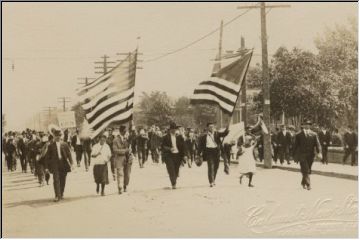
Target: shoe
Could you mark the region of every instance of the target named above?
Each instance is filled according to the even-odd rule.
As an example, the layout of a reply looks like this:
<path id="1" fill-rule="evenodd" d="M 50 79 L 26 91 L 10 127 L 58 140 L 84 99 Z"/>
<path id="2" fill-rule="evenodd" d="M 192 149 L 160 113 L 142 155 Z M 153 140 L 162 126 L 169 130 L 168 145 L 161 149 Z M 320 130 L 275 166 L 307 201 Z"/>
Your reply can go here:
<path id="1" fill-rule="evenodd" d="M 118 194 L 122 194 L 122 191 L 120 187 L 118 190 Z"/>
<path id="2" fill-rule="evenodd" d="M 248 187 L 254 187 L 254 185 L 250 184 L 249 183 Z"/>
<path id="3" fill-rule="evenodd" d="M 126 186 L 124 186 L 124 192 L 127 192 Z"/>
<path id="4" fill-rule="evenodd" d="M 306 187 L 303 183 L 302 185 L 303 189 L 306 189 Z"/>
<path id="5" fill-rule="evenodd" d="M 210 187 L 213 187 L 213 183 L 210 183 Z"/>
<path id="6" fill-rule="evenodd" d="M 176 189 L 176 185 L 172 185 L 172 189 Z"/>
<path id="7" fill-rule="evenodd" d="M 309 186 L 307 186 L 307 190 L 311 190 L 311 187 Z"/>
<path id="8" fill-rule="evenodd" d="M 52 201 L 55 202 L 59 202 L 60 200 L 60 198 L 58 197 L 54 197 L 56 198 Z"/>
<path id="9" fill-rule="evenodd" d="M 63 194 L 60 196 L 61 201 L 62 200 L 64 199 Z"/>
<path id="10" fill-rule="evenodd" d="M 105 196 L 105 193 L 103 192 L 101 192 L 101 196 Z"/>
<path id="11" fill-rule="evenodd" d="M 213 186 L 216 186 L 216 184 L 217 183 L 213 182 Z"/>
<path id="12" fill-rule="evenodd" d="M 99 194 L 99 186 L 97 186 L 96 189 L 96 193 Z"/>

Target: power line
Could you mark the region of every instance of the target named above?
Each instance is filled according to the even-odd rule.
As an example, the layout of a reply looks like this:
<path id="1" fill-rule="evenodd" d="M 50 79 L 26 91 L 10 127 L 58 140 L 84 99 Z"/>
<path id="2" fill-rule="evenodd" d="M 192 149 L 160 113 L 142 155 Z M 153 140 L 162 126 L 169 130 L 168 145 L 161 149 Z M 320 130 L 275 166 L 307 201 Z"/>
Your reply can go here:
<path id="1" fill-rule="evenodd" d="M 152 62 L 160 59 L 170 55 L 174 54 L 183 50 L 190 47 L 195 44 L 212 35 L 221 29 L 218 26 L 217 28 L 207 34 L 196 40 L 191 42 L 188 44 L 182 47 L 164 54 L 158 57 L 153 58 L 148 60 L 143 61 L 145 62 Z M 238 15 L 229 21 L 225 23 L 224 23 L 223 27 L 225 27 L 238 19 L 246 14 L 253 9 L 249 8 L 244 12 L 243 13 Z"/>

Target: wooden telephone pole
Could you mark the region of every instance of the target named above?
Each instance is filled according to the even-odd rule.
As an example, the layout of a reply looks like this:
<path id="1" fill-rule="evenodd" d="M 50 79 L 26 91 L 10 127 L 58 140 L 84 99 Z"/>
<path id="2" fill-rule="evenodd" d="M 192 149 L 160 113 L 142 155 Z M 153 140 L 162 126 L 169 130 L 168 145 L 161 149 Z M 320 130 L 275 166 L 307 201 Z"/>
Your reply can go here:
<path id="1" fill-rule="evenodd" d="M 266 9 L 281 8 L 285 8 L 292 7 L 289 5 L 270 5 L 266 6 L 264 2 L 260 2 L 260 5 L 256 6 L 241 6 L 237 9 L 260 9 L 261 25 L 261 31 L 262 53 L 262 68 L 263 90 L 264 101 L 263 110 L 263 118 L 264 122 L 269 129 L 269 133 L 264 135 L 264 164 L 267 169 L 272 167 L 271 141 L 270 136 L 270 84 L 268 64 L 268 54 L 267 43 L 266 20 Z"/>
<path id="2" fill-rule="evenodd" d="M 114 66 L 109 66 L 109 64 L 113 64 L 117 63 L 113 61 L 108 61 L 109 56 L 105 55 L 104 55 L 100 58 L 103 58 L 103 61 L 98 61 L 94 63 L 99 65 L 101 66 L 95 66 L 95 69 L 102 69 L 102 71 L 97 71 L 94 73 L 104 75 L 110 71 Z"/>
<path id="3" fill-rule="evenodd" d="M 70 101 L 68 97 L 61 97 L 57 99 L 61 101 L 59 102 L 63 104 L 63 110 L 65 113 L 66 109 L 66 103 L 69 103 Z"/>

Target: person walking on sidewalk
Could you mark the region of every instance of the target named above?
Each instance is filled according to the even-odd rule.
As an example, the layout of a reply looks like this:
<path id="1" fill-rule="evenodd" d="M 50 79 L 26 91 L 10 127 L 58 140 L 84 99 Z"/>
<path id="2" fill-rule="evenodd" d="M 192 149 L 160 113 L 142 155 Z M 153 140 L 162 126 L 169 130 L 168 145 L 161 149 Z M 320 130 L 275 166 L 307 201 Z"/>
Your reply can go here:
<path id="1" fill-rule="evenodd" d="M 91 156 L 93 159 L 93 163 L 94 167 L 93 168 L 94 180 L 96 184 L 96 191 L 98 195 L 99 193 L 99 188 L 101 184 L 101 195 L 105 197 L 105 184 L 109 184 L 108 169 L 108 163 L 110 160 L 111 156 L 111 152 L 110 148 L 106 142 L 107 136 L 103 134 L 100 137 L 99 143 L 95 144 L 93 148 L 93 150 Z"/>
<path id="2" fill-rule="evenodd" d="M 229 131 L 227 127 L 224 132 L 217 132 L 215 127 L 215 123 L 209 122 L 207 125 L 207 133 L 203 135 L 200 139 L 199 148 L 200 155 L 204 156 L 203 157 L 204 161 L 207 161 L 208 167 L 208 179 L 211 187 L 216 185 L 215 181 L 220 161 L 220 157 L 221 145 L 222 143 L 221 138 L 227 137 Z"/>
<path id="3" fill-rule="evenodd" d="M 331 143 L 331 137 L 330 132 L 326 130 L 327 129 L 323 126 L 320 126 L 320 130 L 318 136 L 319 134 L 319 140 L 321 145 L 322 151 L 322 163 L 324 164 L 328 164 L 328 156 L 327 158 L 328 152 L 328 147 Z"/>
<path id="4" fill-rule="evenodd" d="M 357 144 L 357 136 L 355 132 L 352 131 L 353 127 L 349 125 L 344 135 L 344 149 L 345 153 L 343 159 L 343 163 L 344 165 L 348 158 L 350 154 L 351 156 L 351 166 L 354 166 L 356 163 L 356 157 L 355 159 Z"/>
<path id="5" fill-rule="evenodd" d="M 278 132 L 277 137 L 277 142 L 278 154 L 277 152 L 278 157 L 280 160 L 281 166 L 284 162 L 284 160 L 286 160 L 288 165 L 289 163 L 290 165 L 289 156 L 289 147 L 291 143 L 291 136 L 289 132 L 287 130 L 285 125 L 281 125 L 281 131 Z"/>
<path id="6" fill-rule="evenodd" d="M 63 197 L 65 187 L 67 174 L 73 169 L 73 162 L 71 154 L 70 149 L 67 143 L 61 141 L 61 131 L 59 127 L 51 129 L 51 132 L 54 136 L 54 140 L 48 147 L 48 152 L 47 157 L 45 163 L 45 172 L 50 172 L 53 176 L 53 181 L 54 187 L 55 197 L 54 201 L 57 202 L 64 198 Z"/>
<path id="7" fill-rule="evenodd" d="M 180 135 L 176 135 L 176 131 L 178 127 L 174 122 L 170 122 L 170 128 L 168 134 L 163 137 L 162 145 L 163 155 L 163 159 L 165 162 L 169 176 L 172 185 L 172 189 L 176 189 L 177 183 L 177 179 L 179 176 L 179 169 L 184 157 L 184 140 L 182 136 Z"/>
<path id="8" fill-rule="evenodd" d="M 124 126 L 120 126 L 120 133 L 118 129 L 114 131 L 115 138 L 113 142 L 114 165 L 114 170 L 116 174 L 117 182 L 118 193 L 122 195 L 122 188 L 123 186 L 125 192 L 126 186 L 124 181 L 123 185 L 124 184 L 122 187 L 122 179 L 124 175 L 124 167 L 126 159 L 126 158 L 130 153 L 129 144 L 128 140 L 126 136 L 126 127 Z M 126 172 L 127 174 L 130 173 Z"/>
<path id="9" fill-rule="evenodd" d="M 311 168 L 314 160 L 315 154 L 315 150 L 317 153 L 319 158 L 322 159 L 321 146 L 317 134 L 310 130 L 311 125 L 312 125 L 311 121 L 307 121 L 302 124 L 303 126 L 302 131 L 297 134 L 295 138 L 295 144 L 294 149 L 295 155 L 295 159 L 300 162 L 300 166 L 302 175 L 302 179 L 301 184 L 304 189 L 310 190 L 311 188 L 310 180 Z"/>

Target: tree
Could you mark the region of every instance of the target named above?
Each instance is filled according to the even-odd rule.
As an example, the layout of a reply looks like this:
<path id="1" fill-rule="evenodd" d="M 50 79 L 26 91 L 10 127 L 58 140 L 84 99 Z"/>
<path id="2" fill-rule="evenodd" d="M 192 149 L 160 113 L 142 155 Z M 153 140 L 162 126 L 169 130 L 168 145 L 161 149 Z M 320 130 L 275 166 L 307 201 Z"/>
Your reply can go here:
<path id="1" fill-rule="evenodd" d="M 140 98 L 140 102 L 138 106 L 138 110 L 135 115 L 135 121 L 136 125 L 145 125 L 150 126 L 154 124 L 160 126 L 168 125 L 173 118 L 172 109 L 172 101 L 165 92 L 154 91 L 149 94 L 143 92 Z"/>
<path id="2" fill-rule="evenodd" d="M 337 25 L 333 28 L 327 28 L 322 36 L 316 38 L 315 42 L 319 52 L 318 57 L 320 63 L 321 63 L 322 76 L 323 81 L 331 85 L 332 89 L 331 94 L 334 100 L 331 104 L 337 108 L 337 114 L 335 115 L 338 125 L 343 125 L 347 123 L 357 125 L 358 107 L 357 103 L 358 93 L 358 38 L 357 21 L 354 17 L 349 20 L 349 25 Z"/>
<path id="3" fill-rule="evenodd" d="M 176 100 L 176 101 L 174 105 L 174 119 L 176 123 L 182 126 L 195 128 L 196 122 L 195 124 L 194 114 L 194 109 L 190 103 L 190 99 L 186 97 L 181 97 Z"/>

